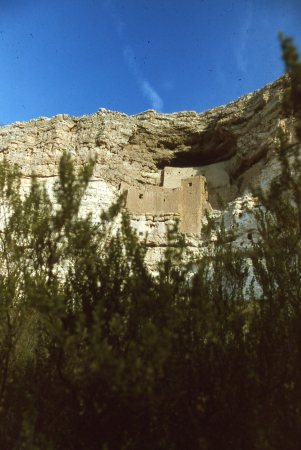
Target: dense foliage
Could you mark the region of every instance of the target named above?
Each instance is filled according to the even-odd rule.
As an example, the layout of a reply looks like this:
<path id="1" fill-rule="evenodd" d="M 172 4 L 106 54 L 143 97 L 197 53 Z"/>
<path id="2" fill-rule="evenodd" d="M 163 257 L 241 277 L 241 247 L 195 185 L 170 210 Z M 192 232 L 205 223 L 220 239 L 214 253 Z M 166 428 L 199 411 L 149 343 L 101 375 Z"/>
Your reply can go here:
<path id="1" fill-rule="evenodd" d="M 21 196 L 19 171 L 2 162 L 0 169 L 0 203 L 1 207 L 0 264 L 0 448 L 4 450 L 38 449 L 53 450 L 158 449 L 249 450 L 297 450 L 301 439 L 301 174 L 296 145 L 290 145 L 282 135 L 279 153 L 283 175 L 274 181 L 268 194 L 258 193 L 265 209 L 257 211 L 258 237 L 251 249 L 235 249 L 223 227 L 216 231 L 216 239 L 201 260 L 188 263 L 183 260 L 184 244 L 176 231 L 171 231 L 165 257 L 159 264 L 157 274 L 150 274 L 144 262 L 146 244 L 139 242 L 122 207 L 122 199 L 101 217 L 98 224 L 79 214 L 79 207 L 93 169 L 93 161 L 76 175 L 69 155 L 64 154 L 60 163 L 59 180 L 55 188 L 56 205 L 55 209 L 44 188 L 33 178 L 30 194 Z M 246 299 L 246 286 L 250 260 L 253 264 L 256 288 L 251 284 Z M 291 101 L 299 98 L 294 89 L 297 78 L 292 78 Z M 293 43 L 282 38 L 285 49 Z"/>

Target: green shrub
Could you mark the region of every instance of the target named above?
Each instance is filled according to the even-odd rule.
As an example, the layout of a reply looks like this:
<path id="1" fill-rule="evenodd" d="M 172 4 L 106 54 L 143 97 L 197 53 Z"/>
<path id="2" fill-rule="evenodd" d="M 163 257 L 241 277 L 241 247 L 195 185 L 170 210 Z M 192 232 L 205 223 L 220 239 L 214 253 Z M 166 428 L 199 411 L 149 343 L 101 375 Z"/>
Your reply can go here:
<path id="1" fill-rule="evenodd" d="M 159 263 L 157 275 L 150 273 L 145 264 L 146 245 L 138 240 L 122 207 L 122 198 L 101 216 L 98 224 L 93 223 L 90 216 L 84 218 L 79 215 L 79 207 L 93 169 L 93 160 L 76 175 L 69 155 L 64 154 L 60 163 L 59 180 L 55 188 L 57 207 L 53 207 L 45 189 L 33 178 L 31 190 L 24 199 L 20 194 L 20 176 L 17 169 L 1 162 L 0 171 L 0 200 L 1 210 L 0 259 L 0 449 L 34 449 L 65 450 L 124 449 L 283 450 L 296 450 L 301 440 L 301 348 L 300 265 L 301 185 L 299 160 L 294 155 L 298 147 L 289 145 L 283 137 L 279 154 L 283 173 L 272 185 L 269 194 L 258 193 L 266 209 L 256 213 L 260 238 L 251 250 L 237 249 L 232 245 L 223 226 L 216 233 L 217 238 L 201 260 L 194 263 L 195 275 L 191 277 L 191 264 L 183 259 L 184 243 L 176 231 L 170 233 L 165 258 Z M 245 287 L 248 274 L 247 259 L 252 259 L 256 281 L 263 292 L 260 298 L 253 296 L 251 288 L 245 301 Z M 117 231 L 113 225 L 118 216 L 121 223 Z"/>

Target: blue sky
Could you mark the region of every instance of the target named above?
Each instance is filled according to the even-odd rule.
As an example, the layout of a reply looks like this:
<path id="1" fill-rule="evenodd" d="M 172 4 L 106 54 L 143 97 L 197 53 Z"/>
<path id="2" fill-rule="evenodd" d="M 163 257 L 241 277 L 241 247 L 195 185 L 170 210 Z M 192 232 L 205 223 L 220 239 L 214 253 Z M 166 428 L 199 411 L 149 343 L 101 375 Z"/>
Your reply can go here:
<path id="1" fill-rule="evenodd" d="M 301 0 L 85 0 L 0 0 L 0 55 L 1 60 L 0 83 L 0 124 L 63 113 L 74 115 L 90 114 L 102 107 L 112 110 L 133 114 L 152 108 L 162 112 L 171 112 L 183 110 L 195 110 L 199 112 L 229 102 L 244 94 L 259 88 L 281 75 L 283 68 L 277 36 L 279 30 L 293 37 L 301 52 Z"/>

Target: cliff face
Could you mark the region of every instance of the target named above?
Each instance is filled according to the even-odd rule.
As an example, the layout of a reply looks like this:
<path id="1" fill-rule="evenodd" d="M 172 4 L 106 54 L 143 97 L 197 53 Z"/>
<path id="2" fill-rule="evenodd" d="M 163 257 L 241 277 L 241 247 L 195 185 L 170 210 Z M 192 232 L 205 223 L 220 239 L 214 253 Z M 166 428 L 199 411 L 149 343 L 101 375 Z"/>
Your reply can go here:
<path id="1" fill-rule="evenodd" d="M 221 211 L 230 227 L 233 219 L 237 218 L 239 223 L 238 240 L 245 241 L 255 226 L 247 210 L 255 205 L 249 191 L 252 185 L 266 187 L 279 170 L 276 155 L 279 128 L 285 128 L 293 136 L 293 118 L 285 119 L 281 117 L 280 99 L 283 93 L 282 78 L 260 90 L 242 97 L 232 103 L 199 114 L 192 112 L 183 112 L 171 114 L 158 114 L 151 110 L 132 116 L 102 109 L 92 115 L 80 117 L 70 117 L 66 115 L 59 115 L 52 118 L 41 118 L 25 123 L 17 123 L 0 128 L 0 156 L 20 166 L 23 178 L 22 185 L 26 191 L 29 185 L 32 172 L 45 181 L 51 193 L 51 187 L 57 176 L 58 163 L 63 150 L 70 151 L 77 167 L 81 166 L 91 154 L 97 161 L 93 177 L 84 200 L 83 211 L 91 211 L 97 220 L 100 210 L 108 206 L 124 187 L 146 191 L 163 186 L 165 177 L 178 168 L 183 179 L 193 176 L 206 176 L 210 208 Z M 166 225 L 174 220 L 174 214 L 154 214 L 154 210 L 132 214 L 132 223 L 141 235 L 148 231 L 150 246 L 155 249 L 149 259 L 156 259 L 163 247 Z M 190 245 L 195 245 L 200 238 L 199 233 L 189 237 Z M 223 209 L 219 207 L 219 196 L 224 201 Z M 176 186 L 167 185 L 171 190 Z"/>

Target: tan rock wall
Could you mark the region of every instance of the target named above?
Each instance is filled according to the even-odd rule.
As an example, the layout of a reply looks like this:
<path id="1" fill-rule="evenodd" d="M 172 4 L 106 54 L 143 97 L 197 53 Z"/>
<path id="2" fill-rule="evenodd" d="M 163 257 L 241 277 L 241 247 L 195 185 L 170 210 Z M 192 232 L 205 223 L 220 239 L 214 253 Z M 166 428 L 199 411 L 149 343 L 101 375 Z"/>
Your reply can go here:
<path id="1" fill-rule="evenodd" d="M 230 172 L 230 165 L 229 161 L 224 161 L 213 164 L 209 164 L 204 166 L 190 167 L 166 167 L 163 171 L 163 187 L 173 188 L 180 187 L 183 179 L 199 175 L 201 175 L 205 177 L 207 181 L 207 186 L 209 198 L 208 197 L 209 202 L 213 208 L 220 209 L 220 203 L 228 204 L 231 201 L 235 199 L 238 190 L 236 184 L 231 184 L 229 172 Z"/>
<path id="2" fill-rule="evenodd" d="M 181 181 L 181 191 L 182 195 L 180 221 L 180 231 L 184 233 L 200 233 L 201 231 L 202 220 L 204 216 L 206 208 L 209 208 L 207 203 L 208 197 L 205 178 L 201 176 L 196 176 Z"/>
<path id="3" fill-rule="evenodd" d="M 208 205 L 207 183 L 205 178 L 201 176 L 195 176 L 181 181 L 181 186 L 177 188 L 169 188 L 153 186 L 146 189 L 141 189 L 128 187 L 126 197 L 126 206 L 130 214 L 139 215 L 151 214 L 155 216 L 170 215 L 170 214 L 179 215 L 180 221 L 180 231 L 184 233 L 200 233 L 202 220 L 206 209 Z"/>
<path id="4" fill-rule="evenodd" d="M 153 246 L 162 249 L 166 224 L 180 216 L 184 217 L 181 225 L 183 230 L 200 230 L 199 218 L 203 215 L 204 205 L 194 198 L 201 198 L 197 188 L 191 200 L 184 199 L 181 179 L 202 176 L 207 177 L 209 201 L 213 208 L 221 210 L 217 214 L 224 214 L 230 224 L 236 204 L 244 205 L 243 198 L 251 192 L 251 185 L 265 188 L 279 172 L 276 158 L 279 128 L 284 129 L 293 136 L 294 117 L 281 117 L 281 99 L 283 95 L 283 80 L 279 79 L 255 92 L 244 96 L 224 106 L 200 113 L 188 111 L 171 114 L 158 114 L 154 111 L 148 111 L 132 116 L 102 109 L 94 114 L 81 117 L 70 117 L 62 114 L 52 118 L 42 118 L 0 127 L 0 157 L 20 166 L 23 177 L 22 186 L 26 191 L 32 171 L 51 188 L 58 172 L 58 163 L 64 149 L 72 154 L 77 168 L 81 167 L 90 155 L 96 158 L 94 175 L 84 200 L 83 214 L 92 212 L 96 221 L 102 208 L 106 208 L 117 196 L 120 184 L 125 183 L 138 191 L 133 191 L 129 198 L 133 211 L 137 212 L 135 223 L 140 230 L 156 230 L 156 236 L 161 235 L 162 242 L 155 237 Z M 145 208 L 138 200 L 142 189 L 148 212 L 162 214 L 151 219 L 143 215 Z M 240 232 L 244 236 L 251 228 L 250 223 L 238 217 Z M 166 176 L 161 187 L 161 170 L 166 167 Z M 218 196 L 224 201 L 224 208 L 218 208 Z M 163 196 L 157 192 L 163 188 L 168 190 Z"/>
<path id="5" fill-rule="evenodd" d="M 169 189 L 153 186 L 147 189 L 129 188 L 127 194 L 126 205 L 131 214 L 150 214 L 157 215 L 178 213 L 180 212 L 181 194 L 181 188 Z"/>

